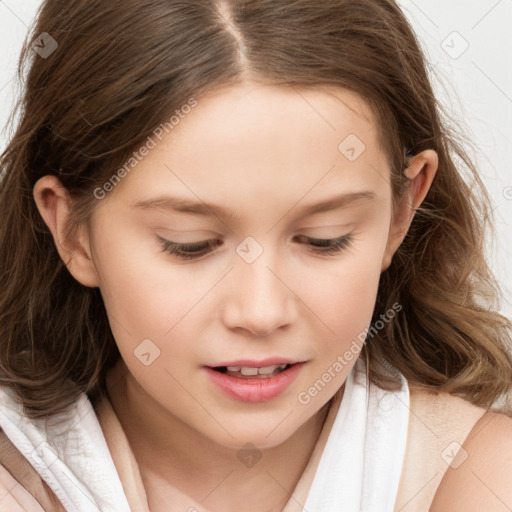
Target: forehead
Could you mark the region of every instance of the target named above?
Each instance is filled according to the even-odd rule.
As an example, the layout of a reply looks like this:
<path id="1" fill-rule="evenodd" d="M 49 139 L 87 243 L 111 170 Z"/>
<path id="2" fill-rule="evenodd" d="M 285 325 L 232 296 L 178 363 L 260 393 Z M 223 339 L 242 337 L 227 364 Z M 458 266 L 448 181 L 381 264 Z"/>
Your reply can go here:
<path id="1" fill-rule="evenodd" d="M 170 192 L 197 200 L 204 196 L 221 203 L 228 196 L 241 201 L 256 197 L 279 201 L 285 198 L 298 198 L 313 188 L 319 192 L 336 184 L 353 188 L 383 187 L 388 180 L 386 158 L 379 145 L 374 117 L 368 105 L 356 94 L 342 89 L 324 86 L 307 89 L 290 86 L 277 86 L 246 83 L 216 90 L 196 99 L 196 106 L 184 110 L 176 124 L 156 142 L 155 146 L 116 187 L 114 196 L 142 200 L 152 195 Z"/>
<path id="2" fill-rule="evenodd" d="M 279 86 L 260 84 L 250 82 L 213 91 L 198 99 L 198 104 L 171 132 L 168 137 L 176 147 L 184 151 L 193 147 L 210 147 L 221 142 L 226 145 L 243 142 L 243 148 L 247 150 L 265 144 L 267 149 L 286 139 L 291 143 L 296 142 L 295 154 L 314 148 L 320 139 L 326 147 L 330 142 L 337 150 L 338 142 L 351 132 L 370 144 L 374 141 L 372 132 L 376 129 L 374 117 L 368 104 L 357 94 L 340 88 L 321 86 L 306 89 L 294 86 Z M 305 135 L 308 139 L 309 144 L 302 144 Z"/>

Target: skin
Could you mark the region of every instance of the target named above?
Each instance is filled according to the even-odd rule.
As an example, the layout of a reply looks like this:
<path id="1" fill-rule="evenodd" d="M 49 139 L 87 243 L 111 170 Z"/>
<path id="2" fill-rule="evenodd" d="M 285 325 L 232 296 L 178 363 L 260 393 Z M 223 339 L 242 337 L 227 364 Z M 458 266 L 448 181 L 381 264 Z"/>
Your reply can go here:
<path id="1" fill-rule="evenodd" d="M 295 90 L 290 88 L 246 83 L 198 97 L 198 104 L 104 199 L 98 200 L 89 226 L 82 226 L 66 241 L 63 232 L 72 201 L 56 176 L 43 176 L 34 187 L 34 199 L 71 274 L 85 286 L 100 288 L 127 378 L 108 391 L 139 464 L 151 510 L 169 510 L 169 501 L 184 493 L 197 509 L 217 511 L 281 510 L 299 479 L 318 438 L 332 396 L 343 385 L 356 356 L 306 405 L 296 398 L 322 376 L 370 324 L 381 272 L 388 267 L 434 179 L 438 162 L 436 153 L 429 149 L 412 158 L 405 172 L 411 183 L 394 218 L 391 209 L 390 169 L 370 109 L 357 95 L 340 89 Z M 263 359 L 274 355 L 307 362 L 285 393 L 265 403 L 244 403 L 225 396 L 207 380 L 203 365 L 242 358 Z M 164 194 L 230 207 L 234 217 L 203 216 L 156 209 L 132 208 L 132 203 Z M 163 251 L 157 236 L 182 244 L 218 238 L 223 244 L 196 260 L 182 260 Z M 343 208 L 304 216 L 299 209 L 343 193 L 363 190 L 374 192 L 375 200 L 361 200 Z M 351 234 L 351 246 L 331 255 L 316 253 L 306 238 L 333 239 Z M 349 134 L 355 134 L 367 148 L 354 162 L 349 161 L 337 148 Z M 264 250 L 252 264 L 244 261 L 234 249 L 250 235 Z M 147 367 L 133 353 L 144 339 L 151 339 L 161 354 Z M 235 455 L 249 441 L 262 453 L 261 461 L 251 468 L 244 467 Z"/>
<path id="2" fill-rule="evenodd" d="M 437 490 L 430 508 L 430 512 L 442 512 L 446 510 L 457 512 L 479 512 L 483 510 L 491 510 L 495 512 L 509 512 L 512 508 L 512 487 L 511 483 L 512 467 L 512 418 L 504 414 L 492 412 L 486 412 L 474 426 L 462 446 L 468 455 L 464 463 L 456 468 L 448 467 L 444 476 Z"/>

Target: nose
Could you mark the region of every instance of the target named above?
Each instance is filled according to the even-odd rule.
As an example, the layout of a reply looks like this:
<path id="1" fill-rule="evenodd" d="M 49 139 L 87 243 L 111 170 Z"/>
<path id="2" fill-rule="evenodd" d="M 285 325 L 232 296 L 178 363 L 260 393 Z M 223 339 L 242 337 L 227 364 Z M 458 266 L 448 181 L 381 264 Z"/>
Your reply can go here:
<path id="1" fill-rule="evenodd" d="M 291 324 L 295 321 L 297 314 L 296 296 L 290 288 L 286 278 L 281 271 L 276 270 L 277 266 L 264 256 L 266 252 L 251 264 L 240 260 L 230 274 L 229 289 L 223 312 L 223 322 L 230 329 L 242 329 L 250 332 L 256 336 L 268 336 L 276 330 Z"/>

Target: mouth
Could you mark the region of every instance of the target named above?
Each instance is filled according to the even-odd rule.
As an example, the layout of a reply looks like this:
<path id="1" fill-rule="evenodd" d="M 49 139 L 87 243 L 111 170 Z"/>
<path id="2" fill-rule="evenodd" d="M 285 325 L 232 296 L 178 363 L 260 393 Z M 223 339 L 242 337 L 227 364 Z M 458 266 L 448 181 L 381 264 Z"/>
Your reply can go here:
<path id="1" fill-rule="evenodd" d="M 270 365 L 262 367 L 240 366 L 218 366 L 211 368 L 215 371 L 233 377 L 245 379 L 252 379 L 256 378 L 261 379 L 266 379 L 271 378 L 287 370 L 296 363 L 283 363 L 285 364 L 274 365 Z"/>
<path id="2" fill-rule="evenodd" d="M 253 361 L 245 360 L 217 363 L 204 367 L 211 383 L 224 394 L 235 400 L 247 402 L 264 402 L 272 400 L 283 394 L 286 390 L 297 377 L 306 363 L 305 361 L 293 361 L 273 358 L 262 361 Z"/>

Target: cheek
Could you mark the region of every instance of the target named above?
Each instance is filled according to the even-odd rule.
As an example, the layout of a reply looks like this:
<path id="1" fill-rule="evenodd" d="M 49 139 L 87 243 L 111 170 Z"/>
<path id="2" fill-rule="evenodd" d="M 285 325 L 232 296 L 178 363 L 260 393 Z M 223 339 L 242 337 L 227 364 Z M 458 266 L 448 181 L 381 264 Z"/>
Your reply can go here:
<path id="1" fill-rule="evenodd" d="M 327 273 L 318 273 L 310 279 L 309 288 L 310 292 L 304 301 L 323 322 L 327 336 L 319 339 L 325 339 L 327 343 L 322 346 L 324 357 L 332 358 L 334 353 L 340 354 L 353 344 L 360 348 L 365 338 L 365 333 L 370 324 L 375 305 L 380 277 L 381 258 L 385 242 L 381 241 L 383 247 L 378 247 L 368 242 L 361 242 L 356 250 L 346 254 L 346 258 L 342 258 L 337 266 Z"/>
<path id="2" fill-rule="evenodd" d="M 300 384 L 301 392 L 297 397 L 300 404 L 322 405 L 343 383 L 359 356 L 369 330 L 372 316 L 374 310 L 380 275 L 380 261 L 377 249 L 373 246 L 373 252 L 366 247 L 366 252 L 362 250 L 346 258 L 336 266 L 336 271 L 323 275 L 321 279 L 311 279 L 309 296 L 304 300 L 322 321 L 317 323 L 318 329 L 315 336 L 315 349 L 314 358 L 309 373 Z"/>
<path id="3" fill-rule="evenodd" d="M 328 342 L 326 353 L 330 354 L 334 351 L 346 350 L 352 343 L 359 339 L 357 346 L 361 346 L 364 337 L 363 333 L 370 323 L 374 309 L 378 284 L 378 277 L 366 275 L 357 277 L 354 275 L 349 278 L 340 278 L 336 287 L 332 285 L 329 293 L 319 298 L 319 302 L 316 308 L 324 324 L 329 327 L 330 335 L 325 338 Z"/>
<path id="4" fill-rule="evenodd" d="M 118 344 L 128 344 L 134 348 L 144 339 L 148 338 L 157 341 L 170 337 L 180 325 L 180 321 L 207 290 L 209 282 L 204 283 L 183 267 L 175 268 L 171 263 L 151 240 L 142 240 L 138 237 L 123 234 L 119 231 L 109 233 L 105 230 L 97 241 L 98 250 L 95 255 L 95 261 L 100 277 L 100 290 L 110 321 L 111 329 Z"/>
<path id="5" fill-rule="evenodd" d="M 328 275 L 322 280 L 315 279 L 316 295 L 316 300 L 323 304 L 322 309 L 327 316 L 335 319 L 341 316 L 349 316 L 354 313 L 361 312 L 373 307 L 376 296 L 380 274 L 378 266 L 365 265 L 361 258 L 353 257 L 354 260 L 341 265 L 339 270 Z"/>

